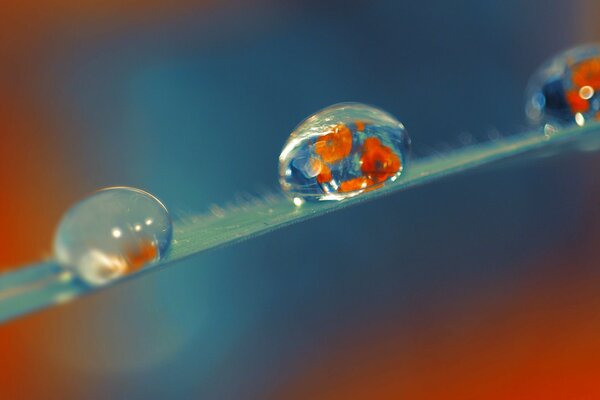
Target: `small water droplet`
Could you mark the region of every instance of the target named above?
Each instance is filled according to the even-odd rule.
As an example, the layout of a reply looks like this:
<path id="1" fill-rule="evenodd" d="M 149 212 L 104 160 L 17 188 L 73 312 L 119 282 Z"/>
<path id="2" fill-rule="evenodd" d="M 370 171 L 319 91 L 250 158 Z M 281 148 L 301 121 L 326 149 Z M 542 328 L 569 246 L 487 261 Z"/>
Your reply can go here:
<path id="1" fill-rule="evenodd" d="M 54 299 L 55 303 L 59 305 L 64 304 L 72 300 L 76 297 L 76 295 L 72 293 L 60 293 L 56 295 L 55 295 Z"/>
<path id="2" fill-rule="evenodd" d="M 322 110 L 303 121 L 290 136 L 283 149 L 279 158 L 279 168 L 280 182 L 283 189 L 292 199 L 295 205 L 300 206 L 306 200 L 340 200 L 383 187 L 387 182 L 396 180 L 406 168 L 410 144 L 409 138 L 403 125 L 391 115 L 374 107 L 358 103 L 342 103 Z"/>
<path id="3" fill-rule="evenodd" d="M 600 119 L 600 59 L 600 45 L 595 44 L 581 46 L 568 50 L 552 58 L 540 67 L 531 79 L 527 91 L 526 114 L 528 118 L 532 123 L 542 126 L 550 124 L 557 129 L 565 125 L 576 124 L 580 126 L 585 125 L 588 121 Z"/>
<path id="4" fill-rule="evenodd" d="M 138 189 L 122 187 L 100 190 L 77 204 L 66 213 L 60 223 L 55 236 L 54 251 L 58 262 L 90 285 L 101 285 L 133 272 L 150 263 L 158 261 L 165 253 L 171 241 L 172 233 L 172 224 L 167 210 L 159 200 L 150 194 Z"/>

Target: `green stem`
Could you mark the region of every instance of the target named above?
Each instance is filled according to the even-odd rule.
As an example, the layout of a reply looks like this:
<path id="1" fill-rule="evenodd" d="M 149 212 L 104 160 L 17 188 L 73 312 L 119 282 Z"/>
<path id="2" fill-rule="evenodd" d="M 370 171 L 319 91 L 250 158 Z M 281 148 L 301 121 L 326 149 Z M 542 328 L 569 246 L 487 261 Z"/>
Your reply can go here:
<path id="1" fill-rule="evenodd" d="M 473 170 L 498 161 L 543 151 L 562 150 L 574 147 L 596 149 L 600 141 L 600 124 L 591 124 L 584 127 L 573 127 L 547 135 L 537 132 L 530 132 L 492 141 L 472 145 L 440 155 L 418 159 L 411 163 L 402 177 L 380 189 L 369 192 L 338 202 L 309 202 L 296 206 L 282 195 L 272 196 L 230 209 L 216 210 L 212 213 L 181 218 L 174 222 L 174 236 L 170 251 L 160 263 L 147 267 L 139 273 L 120 279 L 116 283 L 137 277 L 144 273 L 166 267 L 183 258 L 217 247 L 247 239 L 310 218 L 409 188 L 464 171 Z M 63 303 L 86 293 L 107 287 L 89 287 L 82 284 L 73 276 L 52 262 L 48 262 L 21 268 L 0 275 L 0 322 L 50 305 Z"/>

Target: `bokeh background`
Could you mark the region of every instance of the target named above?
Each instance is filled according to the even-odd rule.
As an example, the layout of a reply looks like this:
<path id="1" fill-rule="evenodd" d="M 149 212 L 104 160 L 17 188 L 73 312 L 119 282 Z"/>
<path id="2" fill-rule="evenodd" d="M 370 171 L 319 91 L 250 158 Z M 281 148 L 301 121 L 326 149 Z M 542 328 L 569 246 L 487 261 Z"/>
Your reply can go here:
<path id="1" fill-rule="evenodd" d="M 597 178 L 600 154 L 572 153 L 549 158 L 532 158 L 458 176 L 308 221 L 234 246 L 209 252 L 86 298 L 0 325 L 0 399 L 152 399 L 156 398 L 243 399 L 600 399 L 600 290 L 600 182 Z M 211 204 L 223 204 L 239 194 L 277 187 L 276 158 L 289 132 L 304 116 L 341 100 L 375 104 L 398 116 L 409 128 L 417 155 L 442 152 L 461 143 L 524 130 L 523 93 L 529 76 L 542 61 L 569 46 L 600 39 L 600 4 L 594 0 L 541 0 L 311 1 L 85 2 L 58 0 L 40 2 L 3 0 L 0 27 L 0 272 L 49 255 L 54 227 L 69 205 L 99 187 L 130 184 L 158 195 L 175 214 L 206 213 Z"/>

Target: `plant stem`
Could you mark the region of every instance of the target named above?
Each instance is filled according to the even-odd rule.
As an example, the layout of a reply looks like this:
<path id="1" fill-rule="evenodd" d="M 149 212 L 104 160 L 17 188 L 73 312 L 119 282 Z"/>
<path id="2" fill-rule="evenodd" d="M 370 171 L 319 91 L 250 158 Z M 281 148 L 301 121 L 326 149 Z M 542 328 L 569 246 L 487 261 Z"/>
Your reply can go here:
<path id="1" fill-rule="evenodd" d="M 419 185 L 464 171 L 475 170 L 480 167 L 507 159 L 545 151 L 561 152 L 573 148 L 597 149 L 600 145 L 600 124 L 596 123 L 580 127 L 571 127 L 548 135 L 536 131 L 463 147 L 443 154 L 419 159 L 411 163 L 402 177 L 380 189 L 369 192 L 341 201 L 319 202 L 308 202 L 298 206 L 281 194 L 253 200 L 241 205 L 227 209 L 214 209 L 212 213 L 185 217 L 174 221 L 174 235 L 171 247 L 165 258 L 158 264 L 149 266 L 140 272 L 123 278 L 114 283 L 119 283 L 139 276 L 144 273 L 168 267 L 176 261 L 207 250 L 253 237 L 310 218 Z M 84 294 L 107 287 L 91 287 L 84 284 L 52 261 L 20 268 L 0 275 L 0 322 L 41 308 L 63 303 Z"/>

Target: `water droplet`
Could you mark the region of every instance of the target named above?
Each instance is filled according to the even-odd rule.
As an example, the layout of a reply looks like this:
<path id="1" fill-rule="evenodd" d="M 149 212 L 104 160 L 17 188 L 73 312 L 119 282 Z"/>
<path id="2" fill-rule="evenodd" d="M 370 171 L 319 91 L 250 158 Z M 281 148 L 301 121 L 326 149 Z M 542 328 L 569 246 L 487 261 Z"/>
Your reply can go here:
<path id="1" fill-rule="evenodd" d="M 293 200 L 294 204 L 300 206 L 306 200 L 340 200 L 383 187 L 387 182 L 396 180 L 405 169 L 409 154 L 410 140 L 403 125 L 391 115 L 379 109 L 359 103 L 342 103 L 324 109 L 306 119 L 292 132 L 279 157 L 279 168 L 280 182 L 283 189 Z"/>
<path id="2" fill-rule="evenodd" d="M 526 113 L 529 120 L 533 123 L 542 126 L 550 124 L 556 128 L 565 125 L 576 124 L 582 127 L 587 121 L 600 119 L 600 56 L 600 45 L 585 45 L 568 50 L 554 57 L 545 63 L 534 75 L 530 81 L 527 91 Z"/>
<path id="3" fill-rule="evenodd" d="M 133 272 L 150 263 L 158 261 L 165 253 L 171 241 L 172 233 L 172 224 L 167 210 L 159 200 L 150 194 L 138 189 L 123 187 L 116 187 L 100 190 L 72 207 L 64 216 L 60 223 L 55 236 L 54 247 L 55 255 L 59 263 L 73 272 L 89 285 L 101 285 Z"/>

